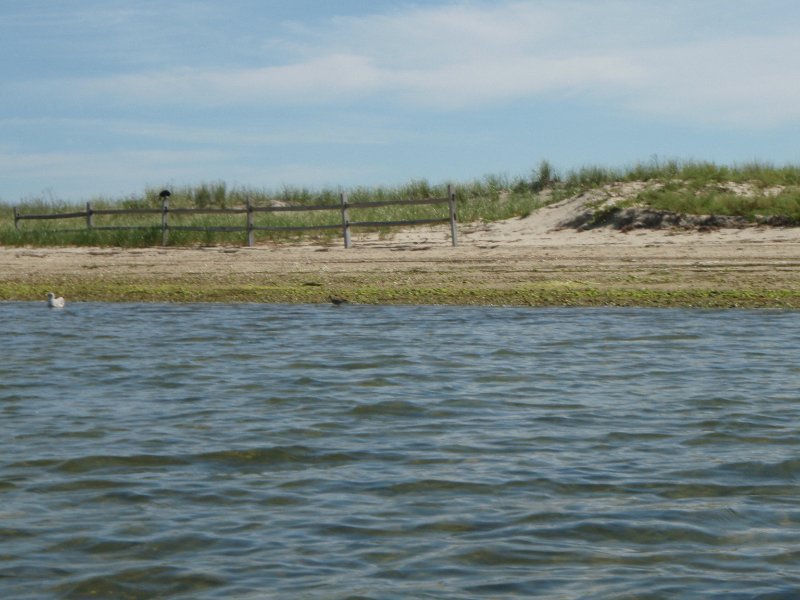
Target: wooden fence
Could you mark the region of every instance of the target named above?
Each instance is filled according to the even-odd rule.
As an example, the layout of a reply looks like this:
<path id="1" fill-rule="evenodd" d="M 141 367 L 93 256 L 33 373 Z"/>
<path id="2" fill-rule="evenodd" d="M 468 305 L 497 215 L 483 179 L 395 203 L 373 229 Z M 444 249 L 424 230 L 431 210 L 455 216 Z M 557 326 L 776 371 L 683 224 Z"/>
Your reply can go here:
<path id="1" fill-rule="evenodd" d="M 458 246 L 456 204 L 453 186 L 448 186 L 447 197 L 420 199 L 349 203 L 346 194 L 340 194 L 340 206 L 330 205 L 276 206 L 264 207 L 253 206 L 248 198 L 245 208 L 170 208 L 168 194 L 161 193 L 161 208 L 121 209 L 95 209 L 87 202 L 86 211 L 48 214 L 21 214 L 17 207 L 13 207 L 15 228 L 19 229 L 19 222 L 23 220 L 67 219 L 85 218 L 87 230 L 101 231 L 151 229 L 143 226 L 95 226 L 94 216 L 111 215 L 161 215 L 162 246 L 168 244 L 170 231 L 187 231 L 246 232 L 248 247 L 255 244 L 255 231 L 296 231 L 341 229 L 345 248 L 351 247 L 351 229 L 355 227 L 385 227 L 450 223 L 452 246 Z M 449 218 L 390 221 L 350 221 L 350 210 L 391 206 L 437 204 L 446 204 L 449 208 Z M 341 211 L 341 224 L 297 226 L 256 226 L 254 215 L 260 212 L 287 212 L 292 211 Z M 170 215 L 193 215 L 198 214 L 242 214 L 246 216 L 246 223 L 239 227 L 179 226 L 170 223 Z"/>

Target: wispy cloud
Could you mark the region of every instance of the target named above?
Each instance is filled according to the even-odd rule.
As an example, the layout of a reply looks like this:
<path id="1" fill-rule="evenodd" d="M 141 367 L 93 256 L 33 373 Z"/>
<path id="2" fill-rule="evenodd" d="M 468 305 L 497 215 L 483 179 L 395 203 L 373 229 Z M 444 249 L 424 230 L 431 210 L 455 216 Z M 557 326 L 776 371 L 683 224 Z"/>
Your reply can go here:
<path id="1" fill-rule="evenodd" d="M 142 120 L 118 118 L 82 118 L 66 117 L 0 118 L 0 137 L 11 139 L 20 132 L 43 139 L 48 136 L 48 132 L 59 131 L 82 139 L 85 146 L 94 138 L 138 139 L 148 144 L 187 144 L 219 148 L 256 146 L 333 145 L 379 146 L 400 142 L 411 142 L 420 140 L 420 133 L 391 127 L 383 121 L 356 114 L 341 114 L 337 120 L 324 123 L 312 122 L 305 124 L 295 122 L 284 125 L 272 123 L 256 127 L 253 123 L 238 125 L 230 123 L 204 124 L 184 124 L 158 119 Z M 0 152 L 15 149 L 23 152 L 26 145 L 25 140 L 16 140 L 13 144 L 8 142 L 0 146 Z"/>
<path id="2" fill-rule="evenodd" d="M 28 174 L 35 174 L 44 169 L 53 177 L 80 180 L 83 184 L 99 177 L 105 178 L 112 174 L 122 181 L 126 181 L 131 173 L 138 173 L 147 172 L 157 179 L 165 177 L 179 177 L 183 174 L 181 165 L 191 165 L 191 172 L 186 174 L 194 176 L 199 165 L 220 164 L 224 156 L 221 152 L 210 150 L 182 150 L 178 151 L 162 150 L 153 151 L 120 150 L 104 152 L 58 152 L 0 153 L 0 176 L 10 178 Z"/>
<path id="3" fill-rule="evenodd" d="M 793 36 L 742 36 L 644 50 L 640 60 L 648 68 L 636 82 L 625 99 L 626 104 L 640 112 L 706 122 L 719 125 L 753 128 L 800 121 L 800 65 L 791 58 L 800 54 L 800 38 Z"/>
<path id="4" fill-rule="evenodd" d="M 380 87 L 379 80 L 383 75 L 363 56 L 335 54 L 320 57 L 307 61 L 283 65 L 241 69 L 211 69 L 194 67 L 83 80 L 72 91 L 77 97 L 88 99 L 104 97 L 129 105 L 176 104 L 209 107 L 232 105 L 250 105 L 267 102 L 279 104 L 324 104 L 350 98 L 362 93 L 373 93 Z"/>
<path id="5" fill-rule="evenodd" d="M 800 64 L 795 59 L 800 48 L 799 37 L 766 29 L 752 33 L 701 28 L 702 40 L 677 30 L 684 26 L 688 3 L 677 2 L 672 10 L 619 1 L 598 3 L 564 1 L 552 2 L 455 3 L 442 6 L 399 9 L 389 14 L 330 19 L 321 27 L 284 27 L 262 42 L 261 64 L 235 68 L 193 62 L 174 52 L 166 67 L 104 76 L 29 81 L 15 84 L 15 93 L 32 96 L 60 90 L 61 96 L 76 103 L 99 102 L 130 106 L 182 105 L 208 108 L 249 105 L 350 105 L 379 97 L 402 106 L 440 110 L 466 109 L 551 95 L 600 97 L 634 111 L 702 122 L 771 124 L 800 119 Z M 274 59 L 266 49 L 293 47 L 293 56 Z"/>

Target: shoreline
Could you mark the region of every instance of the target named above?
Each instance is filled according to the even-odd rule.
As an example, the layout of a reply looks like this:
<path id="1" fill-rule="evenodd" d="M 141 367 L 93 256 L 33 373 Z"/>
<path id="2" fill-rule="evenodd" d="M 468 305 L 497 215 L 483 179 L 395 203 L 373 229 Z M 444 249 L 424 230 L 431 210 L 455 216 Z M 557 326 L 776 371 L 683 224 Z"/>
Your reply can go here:
<path id="1" fill-rule="evenodd" d="M 733 308 L 800 308 L 800 228 L 766 224 L 756 225 L 721 219 L 667 219 L 696 225 L 661 227 L 662 219 L 628 219 L 620 230 L 597 218 L 643 189 L 639 182 L 610 185 L 544 206 L 523 217 L 490 222 L 471 222 L 458 225 L 459 246 L 452 248 L 448 226 L 423 226 L 386 233 L 354 233 L 350 250 L 335 240 L 259 244 L 253 248 L 240 246 L 119 248 L 105 247 L 0 247 L 0 300 L 43 300 L 48 290 L 64 296 L 68 301 L 235 302 L 320 303 L 336 296 L 354 303 L 537 306 L 635 306 Z M 747 196 L 749 188 L 738 186 L 738 192 Z"/>
<path id="2" fill-rule="evenodd" d="M 523 218 L 459 224 L 459 247 L 451 246 L 449 227 L 426 226 L 394 231 L 390 234 L 357 233 L 349 250 L 335 240 L 240 246 L 119 248 L 107 247 L 0 247 L 0 300 L 42 300 L 50 290 L 72 301 L 94 301 L 321 303 L 338 296 L 354 303 L 538 306 L 667 306 L 722 308 L 800 308 L 800 228 L 758 225 L 736 228 L 639 228 L 624 232 L 609 226 L 581 230 L 567 224 L 583 221 L 593 206 L 593 199 L 579 196 L 545 206 Z"/>
<path id="3" fill-rule="evenodd" d="M 69 301 L 321 303 L 336 295 L 354 303 L 532 306 L 608 306 L 742 308 L 800 308 L 800 228 L 757 227 L 711 231 L 638 230 L 624 233 L 606 228 L 587 231 L 551 229 L 545 219 L 526 219 L 460 226 L 460 246 L 451 248 L 448 235 L 442 228 L 419 228 L 391 235 L 365 234 L 354 239 L 353 247 L 346 250 L 337 244 L 300 244 L 260 245 L 252 248 L 227 246 L 183 248 L 0 247 L 0 300 L 43 300 L 48 290 L 64 296 Z"/>

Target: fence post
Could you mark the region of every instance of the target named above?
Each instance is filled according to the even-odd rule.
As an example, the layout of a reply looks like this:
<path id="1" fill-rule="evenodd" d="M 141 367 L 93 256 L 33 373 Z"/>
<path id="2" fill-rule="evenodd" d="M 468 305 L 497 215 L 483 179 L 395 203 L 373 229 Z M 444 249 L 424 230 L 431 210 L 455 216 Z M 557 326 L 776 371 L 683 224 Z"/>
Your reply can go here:
<path id="1" fill-rule="evenodd" d="M 161 202 L 162 220 L 161 224 L 162 234 L 162 246 L 166 246 L 168 243 L 169 234 L 168 221 L 169 203 L 168 196 L 162 194 L 161 198 Z"/>
<path id="2" fill-rule="evenodd" d="M 249 196 L 246 201 L 247 215 L 247 230 L 248 246 L 253 248 L 254 244 L 254 216 L 253 207 Z"/>
<path id="3" fill-rule="evenodd" d="M 448 185 L 448 194 L 449 216 L 451 231 L 452 246 L 458 246 L 458 238 L 456 222 L 457 217 L 456 212 L 455 192 L 452 185 Z"/>
<path id="4" fill-rule="evenodd" d="M 342 193 L 340 197 L 341 198 L 343 230 L 344 244 L 345 248 L 349 248 L 351 244 L 350 226 L 348 208 L 348 204 L 347 197 L 346 193 Z"/>
<path id="5" fill-rule="evenodd" d="M 86 211 L 87 229 L 91 231 L 93 228 L 93 213 L 90 202 L 86 202 Z"/>
<path id="6" fill-rule="evenodd" d="M 19 231 L 18 221 L 19 223 L 20 218 L 18 209 L 15 205 L 13 208 L 14 220 L 15 229 Z"/>

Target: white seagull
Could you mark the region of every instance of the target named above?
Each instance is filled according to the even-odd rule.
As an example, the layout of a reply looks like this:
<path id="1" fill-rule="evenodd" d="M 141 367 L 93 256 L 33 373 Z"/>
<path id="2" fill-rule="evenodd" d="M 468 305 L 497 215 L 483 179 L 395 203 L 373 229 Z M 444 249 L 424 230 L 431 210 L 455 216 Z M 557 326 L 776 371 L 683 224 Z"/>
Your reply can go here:
<path id="1" fill-rule="evenodd" d="M 52 292 L 48 292 L 47 295 L 48 300 L 47 301 L 48 307 L 53 308 L 63 308 L 65 305 L 65 301 L 63 297 L 55 297 L 55 294 Z"/>

